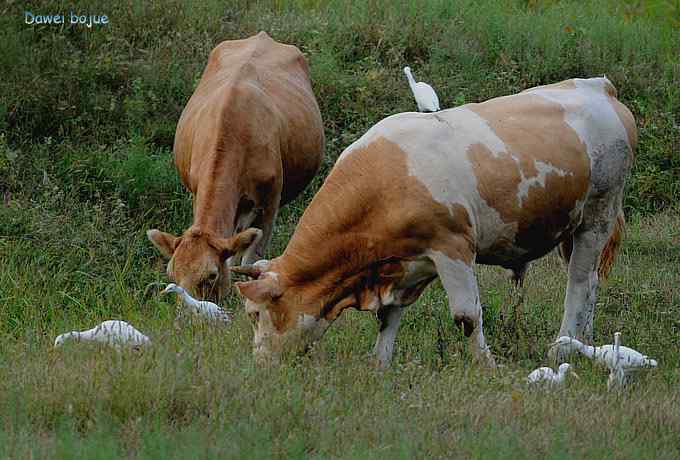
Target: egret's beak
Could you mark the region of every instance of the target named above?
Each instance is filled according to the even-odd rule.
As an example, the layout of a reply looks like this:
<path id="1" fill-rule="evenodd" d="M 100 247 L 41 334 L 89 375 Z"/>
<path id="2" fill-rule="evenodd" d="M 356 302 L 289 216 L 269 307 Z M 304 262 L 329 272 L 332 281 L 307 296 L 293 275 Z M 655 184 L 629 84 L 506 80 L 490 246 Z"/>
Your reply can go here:
<path id="1" fill-rule="evenodd" d="M 561 344 L 557 341 L 553 342 L 549 347 L 549 349 L 552 349 L 560 345 Z"/>
<path id="2" fill-rule="evenodd" d="M 169 293 L 173 291 L 170 290 L 170 287 L 169 286 L 164 289 L 164 290 L 160 292 L 160 295 L 164 295 Z"/>

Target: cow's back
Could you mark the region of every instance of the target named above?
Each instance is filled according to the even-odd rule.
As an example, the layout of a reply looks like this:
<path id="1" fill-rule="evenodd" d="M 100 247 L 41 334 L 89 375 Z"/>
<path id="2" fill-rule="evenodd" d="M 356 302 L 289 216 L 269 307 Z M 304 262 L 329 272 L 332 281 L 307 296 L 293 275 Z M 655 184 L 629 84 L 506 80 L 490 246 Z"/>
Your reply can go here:
<path id="1" fill-rule="evenodd" d="M 221 144 L 232 142 L 230 136 L 242 143 L 246 141 L 256 145 L 277 144 L 268 146 L 269 153 L 281 156 L 275 159 L 283 166 L 284 185 L 283 202 L 295 195 L 309 182 L 319 167 L 323 150 L 323 129 L 320 112 L 309 81 L 309 71 L 304 56 L 295 46 L 278 43 L 262 32 L 247 39 L 223 42 L 213 49 L 199 83 L 183 112 L 177 127 L 174 150 L 176 164 L 185 185 L 193 190 L 195 179 L 190 177 L 203 162 L 203 155 L 213 155 L 217 144 L 222 155 L 231 153 Z M 253 156 L 252 161 L 262 162 L 264 158 Z"/>
<path id="2" fill-rule="evenodd" d="M 598 184 L 605 186 L 611 178 L 625 176 L 634 144 L 634 122 L 631 128 L 628 111 L 612 96 L 613 87 L 605 78 L 565 82 L 475 104 L 471 104 L 431 114 L 407 113 L 391 116 L 378 123 L 343 153 L 335 166 L 339 171 L 350 166 L 344 159 L 356 153 L 368 155 L 374 142 L 383 145 L 385 140 L 395 147 L 389 149 L 394 162 L 406 162 L 407 177 L 391 178 L 393 182 L 405 184 L 413 177 L 424 186 L 434 209 L 439 205 L 465 208 L 473 231 L 478 262 L 511 266 L 542 256 L 555 246 L 563 236 L 573 231 L 580 223 L 585 200 Z M 390 197 L 392 208 L 402 201 L 399 197 Z M 385 206 L 384 198 L 375 199 L 376 206 Z M 405 187 L 402 193 L 420 193 Z M 424 220 L 429 209 L 421 205 Z M 598 171 L 599 165 L 606 165 L 607 172 Z"/>

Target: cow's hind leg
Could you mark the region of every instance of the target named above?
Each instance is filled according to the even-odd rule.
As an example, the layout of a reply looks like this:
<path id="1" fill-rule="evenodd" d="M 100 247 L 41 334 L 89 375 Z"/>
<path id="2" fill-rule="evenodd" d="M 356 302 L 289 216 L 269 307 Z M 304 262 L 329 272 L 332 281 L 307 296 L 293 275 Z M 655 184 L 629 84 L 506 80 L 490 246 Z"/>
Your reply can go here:
<path id="1" fill-rule="evenodd" d="M 526 336 L 526 331 L 524 317 L 524 302 L 526 291 L 524 280 L 530 263 L 526 263 L 517 266 L 509 270 L 510 274 L 510 279 L 511 285 L 510 290 L 512 317 L 510 326 L 515 332 L 519 342 L 519 336 L 520 328 L 523 328 Z M 507 308 L 501 308 L 501 316 L 504 320 L 508 315 Z"/>
<path id="2" fill-rule="evenodd" d="M 374 348 L 374 353 L 378 360 L 380 367 L 386 367 L 390 364 L 394 349 L 394 344 L 400 323 L 403 314 L 404 308 L 400 306 L 386 306 L 377 311 L 376 315 L 379 322 L 379 333 Z"/>
<path id="3" fill-rule="evenodd" d="M 468 337 L 473 336 L 473 351 L 477 360 L 482 361 L 495 368 L 495 361 L 486 343 L 483 331 L 483 325 L 482 312 L 477 283 L 472 266 L 460 260 L 452 259 L 440 252 L 434 252 L 431 257 L 436 267 L 437 271 L 448 297 L 450 310 L 455 322 L 463 327 L 464 334 Z"/>
<path id="4" fill-rule="evenodd" d="M 592 342 L 593 324 L 593 318 L 599 281 L 598 269 L 609 240 L 618 239 L 622 220 L 621 199 L 620 195 L 616 197 L 607 196 L 593 199 L 585 205 L 583 221 L 572 237 L 571 244 L 571 255 L 563 254 L 568 262 L 568 282 L 564 305 L 564 313 L 559 335 L 574 337 L 587 342 Z"/>

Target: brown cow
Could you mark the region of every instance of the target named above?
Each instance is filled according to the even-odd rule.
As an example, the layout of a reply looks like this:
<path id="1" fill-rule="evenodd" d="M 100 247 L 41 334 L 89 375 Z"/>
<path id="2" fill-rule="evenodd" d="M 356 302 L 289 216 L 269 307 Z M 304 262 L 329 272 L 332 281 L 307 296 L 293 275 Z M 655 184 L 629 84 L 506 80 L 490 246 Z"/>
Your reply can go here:
<path id="1" fill-rule="evenodd" d="M 250 263 L 262 256 L 270 238 L 275 218 L 280 206 L 290 201 L 302 191 L 318 170 L 323 156 L 324 136 L 321 115 L 310 84 L 309 70 L 303 54 L 295 46 L 280 44 L 261 31 L 257 36 L 246 39 L 222 42 L 211 53 L 199 84 L 184 110 L 177 126 L 174 148 L 175 163 L 183 183 L 193 194 L 193 224 L 180 238 L 154 229 L 147 231 L 148 238 L 164 256 L 171 258 L 168 269 L 170 279 L 200 298 L 220 300 L 228 289 L 229 273 L 225 266 L 241 256 L 244 262 Z"/>
<path id="2" fill-rule="evenodd" d="M 452 315 L 468 336 L 473 335 L 476 356 L 494 363 L 484 338 L 479 293 L 474 271 L 475 263 L 496 265 L 515 270 L 544 255 L 560 244 L 570 255 L 564 315 L 559 335 L 591 338 L 599 268 L 610 265 L 623 226 L 622 201 L 625 179 L 631 167 L 637 134 L 634 120 L 629 110 L 616 99 L 616 90 L 606 78 L 571 80 L 432 114 L 402 113 L 384 119 L 345 150 L 303 216 L 283 255 L 245 270 L 258 279 L 236 284 L 255 323 L 255 354 L 278 356 L 282 351 L 303 347 L 319 337 L 343 310 L 350 307 L 375 312 L 381 327 L 374 351 L 383 365 L 389 363 L 403 308 L 416 300 L 427 285 L 438 276 L 446 290 Z"/>

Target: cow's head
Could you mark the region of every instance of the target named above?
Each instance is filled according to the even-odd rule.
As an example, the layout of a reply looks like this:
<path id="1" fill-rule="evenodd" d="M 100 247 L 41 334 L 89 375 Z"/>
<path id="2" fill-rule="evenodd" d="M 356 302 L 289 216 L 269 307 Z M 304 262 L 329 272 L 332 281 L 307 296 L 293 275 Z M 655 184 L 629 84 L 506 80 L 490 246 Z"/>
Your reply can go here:
<path id="1" fill-rule="evenodd" d="M 255 280 L 234 283 L 238 290 L 245 299 L 245 309 L 252 323 L 254 331 L 254 353 L 258 361 L 278 362 L 281 355 L 285 353 L 305 351 L 308 347 L 321 337 L 332 321 L 328 317 L 319 315 L 313 305 L 308 305 L 308 296 L 304 294 L 300 288 L 290 284 L 272 268 L 270 261 L 262 260 L 249 267 L 232 267 L 233 271 L 247 274 Z"/>
<path id="2" fill-rule="evenodd" d="M 178 237 L 153 229 L 147 232 L 148 238 L 159 251 L 170 260 L 167 270 L 170 280 L 189 291 L 191 295 L 200 299 L 206 299 L 218 302 L 227 294 L 230 278 L 226 263 L 229 258 L 247 251 L 256 245 L 262 235 L 261 229 L 250 228 L 229 238 L 220 238 L 213 234 L 195 229 L 189 229 L 182 236 Z"/>

